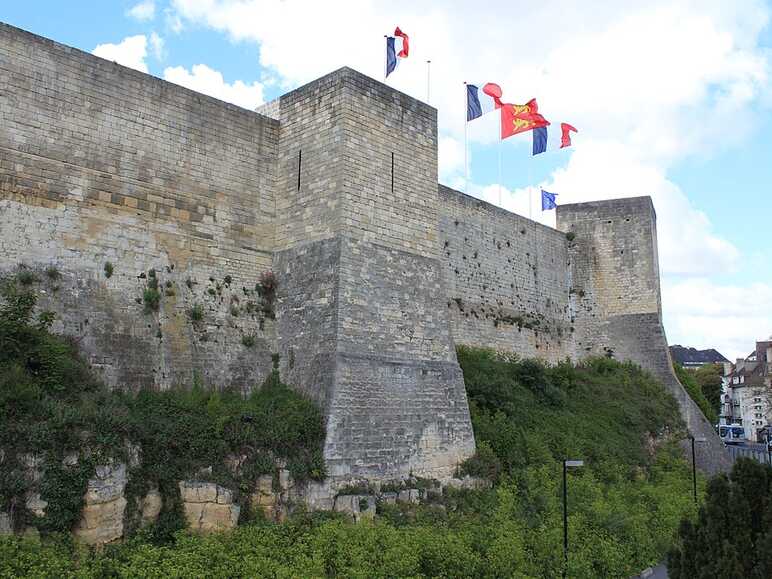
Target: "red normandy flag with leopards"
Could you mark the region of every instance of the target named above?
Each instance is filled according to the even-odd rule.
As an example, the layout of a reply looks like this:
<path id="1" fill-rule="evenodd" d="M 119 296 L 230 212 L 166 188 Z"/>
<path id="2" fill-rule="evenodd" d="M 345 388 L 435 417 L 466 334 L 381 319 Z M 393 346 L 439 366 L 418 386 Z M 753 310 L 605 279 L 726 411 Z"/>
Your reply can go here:
<path id="1" fill-rule="evenodd" d="M 501 139 L 506 138 L 519 133 L 541 127 L 545 127 L 550 124 L 542 115 L 538 113 L 538 107 L 536 99 L 532 99 L 523 105 L 507 104 L 501 104 Z"/>

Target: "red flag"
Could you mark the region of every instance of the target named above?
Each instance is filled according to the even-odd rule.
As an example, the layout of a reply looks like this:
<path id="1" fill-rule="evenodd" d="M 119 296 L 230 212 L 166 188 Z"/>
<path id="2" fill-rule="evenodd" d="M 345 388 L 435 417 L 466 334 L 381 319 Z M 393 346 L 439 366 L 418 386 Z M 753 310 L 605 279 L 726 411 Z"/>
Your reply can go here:
<path id="1" fill-rule="evenodd" d="M 519 133 L 531 130 L 535 128 L 549 126 L 549 122 L 544 117 L 538 113 L 538 106 L 534 98 L 524 105 L 506 104 L 501 104 L 501 138 L 503 139 Z"/>
<path id="2" fill-rule="evenodd" d="M 561 148 L 568 147 L 572 146 L 570 132 L 578 132 L 576 128 L 571 125 L 567 123 L 561 123 L 561 129 L 562 133 L 561 142 Z"/>
<path id="3" fill-rule="evenodd" d="M 403 38 L 403 45 L 401 51 L 396 55 L 399 57 L 404 58 L 408 57 L 409 49 L 409 36 L 403 33 L 399 27 L 396 27 L 394 35 Z"/>
<path id="4" fill-rule="evenodd" d="M 493 83 L 486 83 L 482 89 L 483 93 L 492 98 L 496 109 L 500 108 L 504 105 L 501 101 L 502 91 L 501 87 L 497 84 Z"/>

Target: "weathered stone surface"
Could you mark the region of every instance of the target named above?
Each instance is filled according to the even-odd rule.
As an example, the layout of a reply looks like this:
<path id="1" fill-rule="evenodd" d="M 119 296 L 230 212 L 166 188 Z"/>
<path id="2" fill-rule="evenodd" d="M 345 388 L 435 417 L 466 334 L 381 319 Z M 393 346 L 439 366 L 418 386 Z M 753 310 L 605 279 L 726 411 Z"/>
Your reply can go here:
<path id="1" fill-rule="evenodd" d="M 48 505 L 48 502 L 42 499 L 40 493 L 36 492 L 29 492 L 26 497 L 26 501 L 25 505 L 27 510 L 36 516 L 41 517 L 45 515 L 45 510 Z"/>
<path id="2" fill-rule="evenodd" d="M 444 487 L 460 490 L 479 490 L 489 488 L 493 485 L 489 479 L 466 476 L 462 478 L 453 478 L 446 481 L 445 480 Z"/>
<path id="3" fill-rule="evenodd" d="M 353 517 L 355 521 L 359 521 L 363 519 L 373 519 L 376 513 L 376 502 L 375 497 L 368 495 L 339 495 L 335 498 L 334 509 L 337 512 L 345 513 Z"/>
<path id="4" fill-rule="evenodd" d="M 416 504 L 420 502 L 420 493 L 418 489 L 407 489 L 399 492 L 398 496 L 398 500 L 405 503 Z"/>
<path id="5" fill-rule="evenodd" d="M 202 532 L 219 531 L 234 528 L 237 524 L 240 512 L 240 507 L 233 503 L 233 494 L 230 490 L 213 483 L 190 481 L 180 481 L 179 486 L 182 499 L 184 513 L 189 529 L 195 532 Z"/>
<path id="6" fill-rule="evenodd" d="M 0 535 L 5 535 L 12 534 L 13 530 L 12 520 L 9 514 L 4 512 L 0 512 Z"/>
<path id="7" fill-rule="evenodd" d="M 124 515 L 127 502 L 123 495 L 127 481 L 126 464 L 118 464 L 97 466 L 95 477 L 89 480 L 80 521 L 73 532 L 77 538 L 88 544 L 103 544 L 119 539 L 123 536 L 124 528 Z"/>
<path id="8" fill-rule="evenodd" d="M 151 489 L 143 498 L 139 499 L 139 505 L 138 505 L 141 515 L 141 524 L 144 526 L 152 524 L 157 520 L 163 505 L 162 497 L 160 493 L 157 489 Z"/>
<path id="9" fill-rule="evenodd" d="M 386 492 L 381 495 L 381 500 L 386 504 L 396 504 L 398 497 L 398 492 Z"/>

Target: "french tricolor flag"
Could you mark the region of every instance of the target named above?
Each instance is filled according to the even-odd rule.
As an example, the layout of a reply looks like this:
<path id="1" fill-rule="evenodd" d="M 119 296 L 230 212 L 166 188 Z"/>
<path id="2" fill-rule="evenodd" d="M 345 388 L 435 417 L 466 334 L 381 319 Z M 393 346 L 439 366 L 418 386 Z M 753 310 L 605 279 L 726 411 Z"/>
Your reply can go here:
<path id="1" fill-rule="evenodd" d="M 500 108 L 502 104 L 501 100 L 502 90 L 500 86 L 494 83 L 481 83 L 479 84 L 465 83 L 467 94 L 467 122 L 480 117 L 484 114 L 491 112 Z"/>
<path id="2" fill-rule="evenodd" d="M 549 127 L 541 127 L 533 129 L 533 150 L 532 155 L 540 154 L 546 151 L 547 149 L 554 150 L 571 146 L 571 132 L 578 132 L 576 128 L 567 123 L 560 123 L 560 130 L 558 133 L 557 128 Z"/>
<path id="3" fill-rule="evenodd" d="M 409 37 L 397 26 L 394 32 L 394 36 L 386 36 L 386 78 L 396 69 L 400 59 L 409 57 Z"/>

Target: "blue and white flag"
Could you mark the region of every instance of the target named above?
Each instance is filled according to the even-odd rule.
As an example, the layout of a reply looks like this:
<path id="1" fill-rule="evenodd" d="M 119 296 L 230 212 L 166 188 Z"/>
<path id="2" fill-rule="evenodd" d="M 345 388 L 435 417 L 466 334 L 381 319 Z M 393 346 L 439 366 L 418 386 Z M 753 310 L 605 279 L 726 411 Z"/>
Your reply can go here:
<path id="1" fill-rule="evenodd" d="M 558 194 L 548 192 L 542 189 L 541 188 L 541 193 L 542 211 L 547 210 L 555 209 L 557 206 L 556 202 L 556 198 Z"/>

